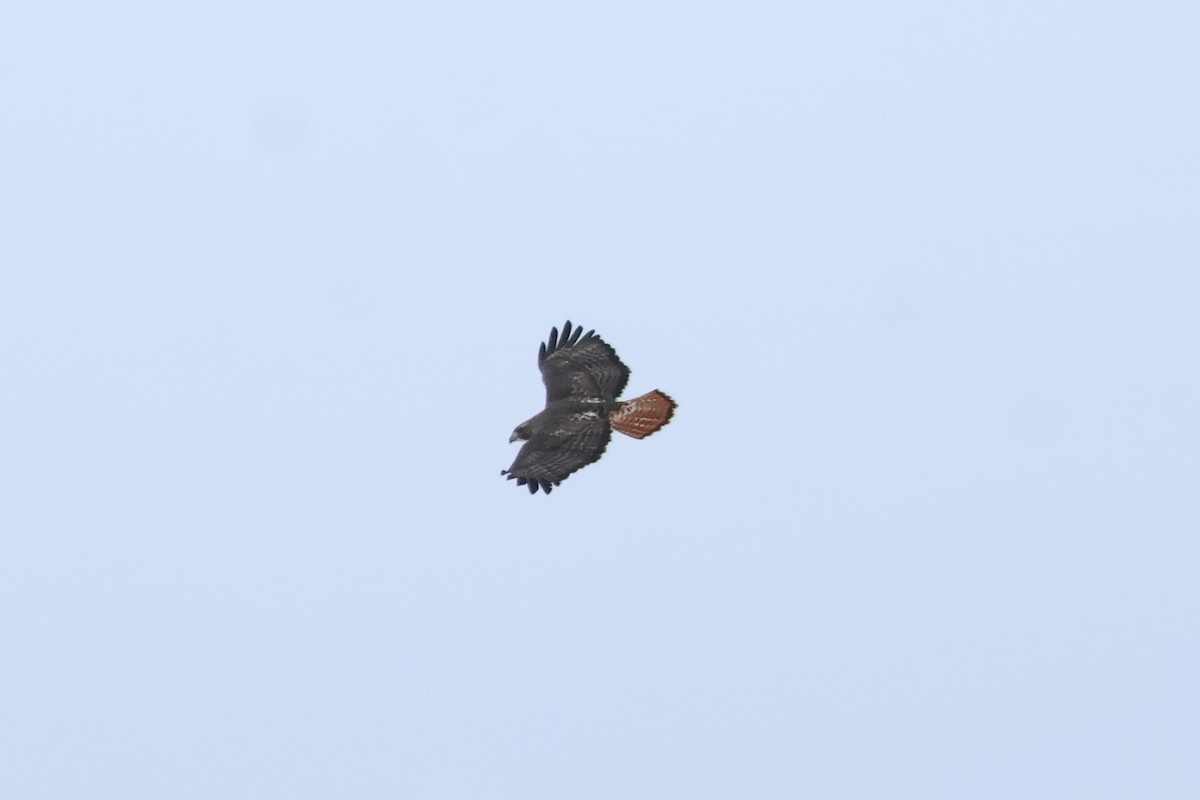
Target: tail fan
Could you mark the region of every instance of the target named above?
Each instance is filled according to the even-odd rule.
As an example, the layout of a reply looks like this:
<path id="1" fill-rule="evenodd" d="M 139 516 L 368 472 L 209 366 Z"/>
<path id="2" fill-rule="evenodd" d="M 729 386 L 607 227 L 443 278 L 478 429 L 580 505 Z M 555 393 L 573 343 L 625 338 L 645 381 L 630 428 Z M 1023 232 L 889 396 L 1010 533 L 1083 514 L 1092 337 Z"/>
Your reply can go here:
<path id="1" fill-rule="evenodd" d="M 610 414 L 611 427 L 619 432 L 638 439 L 642 439 L 656 432 L 670 421 L 677 405 L 672 398 L 657 389 L 641 396 L 625 402 L 620 408 Z"/>

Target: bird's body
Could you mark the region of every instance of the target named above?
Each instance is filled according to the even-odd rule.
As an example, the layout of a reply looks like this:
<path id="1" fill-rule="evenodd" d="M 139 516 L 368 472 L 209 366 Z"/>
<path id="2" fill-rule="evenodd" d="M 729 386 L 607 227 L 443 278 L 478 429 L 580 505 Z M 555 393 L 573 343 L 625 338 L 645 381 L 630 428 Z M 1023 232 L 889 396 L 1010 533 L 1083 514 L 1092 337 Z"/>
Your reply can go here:
<path id="1" fill-rule="evenodd" d="M 509 441 L 526 440 L 512 466 L 501 474 L 536 493 L 539 487 L 546 493 L 575 471 L 599 459 L 605 450 L 613 429 L 639 439 L 652 434 L 671 420 L 676 404 L 670 397 L 656 390 L 633 400 L 623 401 L 617 399 L 626 386 L 630 372 L 610 346 L 590 330 L 585 334 L 567 321 L 559 338 L 558 329 L 553 327 L 548 341 L 540 346 L 538 361 L 547 393 L 546 406 L 541 412 L 516 427 Z"/>

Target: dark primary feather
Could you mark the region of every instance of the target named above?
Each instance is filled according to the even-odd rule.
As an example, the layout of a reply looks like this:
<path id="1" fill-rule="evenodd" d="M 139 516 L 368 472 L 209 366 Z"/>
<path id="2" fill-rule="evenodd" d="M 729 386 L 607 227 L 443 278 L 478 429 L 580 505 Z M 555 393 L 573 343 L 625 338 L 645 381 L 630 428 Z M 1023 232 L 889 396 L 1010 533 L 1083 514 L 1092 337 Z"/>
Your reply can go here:
<path id="1" fill-rule="evenodd" d="M 571 328 L 569 320 L 564 327 L 563 340 L 568 345 L 574 345 L 579 339 L 582 333 L 582 327 L 576 327 L 573 334 L 570 332 Z M 593 332 L 589 332 L 589 336 L 592 335 Z"/>
<path id="2" fill-rule="evenodd" d="M 589 331 L 584 336 L 582 326 L 573 327 L 569 320 L 564 324 L 561 336 L 559 336 L 557 327 L 553 327 L 546 343 L 541 344 L 539 350 L 539 362 L 544 361 L 547 356 L 561 349 L 574 346 L 581 338 L 586 339 L 594 337 L 594 330 Z"/>

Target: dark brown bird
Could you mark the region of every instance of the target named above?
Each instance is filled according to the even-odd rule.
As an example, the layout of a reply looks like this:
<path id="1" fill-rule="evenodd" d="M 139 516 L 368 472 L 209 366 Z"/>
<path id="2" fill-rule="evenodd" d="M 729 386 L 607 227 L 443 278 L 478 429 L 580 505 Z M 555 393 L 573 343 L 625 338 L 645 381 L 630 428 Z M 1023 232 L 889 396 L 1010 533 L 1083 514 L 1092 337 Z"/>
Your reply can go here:
<path id="1" fill-rule="evenodd" d="M 541 412 L 516 427 L 509 441 L 525 440 L 511 468 L 500 472 L 519 486 L 527 485 L 532 495 L 540 488 L 547 494 L 571 474 L 602 457 L 613 429 L 640 440 L 668 424 L 677 405 L 668 395 L 656 390 L 627 401 L 618 400 L 628 381 L 630 370 L 621 362 L 614 349 L 591 331 L 584 333 L 567 320 L 560 337 L 557 328 L 552 328 L 548 341 L 540 345 L 538 363 L 546 389 L 546 406 Z"/>

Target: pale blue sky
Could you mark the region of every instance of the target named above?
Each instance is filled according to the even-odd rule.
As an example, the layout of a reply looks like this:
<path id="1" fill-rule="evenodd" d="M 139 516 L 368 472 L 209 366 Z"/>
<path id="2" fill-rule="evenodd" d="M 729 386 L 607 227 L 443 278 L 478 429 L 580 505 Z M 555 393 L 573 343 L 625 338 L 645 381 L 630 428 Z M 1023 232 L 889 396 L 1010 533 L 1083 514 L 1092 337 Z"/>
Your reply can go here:
<path id="1" fill-rule="evenodd" d="M 1200 7 L 1193 3 L 7 3 L 0 17 L 0 796 L 7 798 L 922 798 L 1192 798 L 1200 796 L 1200 370 Z M 672 426 L 644 443 L 622 438 L 552 495 L 532 497 L 498 475 L 516 453 L 508 434 L 542 405 L 536 345 L 566 318 L 599 331 L 632 367 L 631 393 L 663 388 L 681 402 Z"/>

